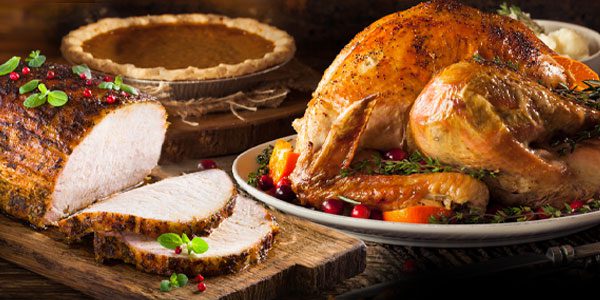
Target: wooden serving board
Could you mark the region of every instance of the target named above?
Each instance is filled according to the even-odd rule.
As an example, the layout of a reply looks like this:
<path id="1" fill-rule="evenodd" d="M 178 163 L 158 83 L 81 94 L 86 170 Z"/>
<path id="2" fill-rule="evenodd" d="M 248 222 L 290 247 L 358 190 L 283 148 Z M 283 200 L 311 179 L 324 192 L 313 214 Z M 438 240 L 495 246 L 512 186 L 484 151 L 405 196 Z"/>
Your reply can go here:
<path id="1" fill-rule="evenodd" d="M 96 298 L 159 299 L 215 299 L 219 298 L 232 299 L 268 299 L 290 293 L 309 293 L 333 287 L 338 282 L 362 272 L 366 266 L 366 246 L 362 241 L 330 228 L 275 211 L 271 211 L 282 228 L 273 248 L 269 251 L 267 259 L 258 265 L 252 266 L 238 273 L 210 278 L 206 279 L 207 290 L 200 294 L 195 294 L 195 283 L 163 294 L 159 289 L 160 281 L 166 277 L 142 272 L 129 265 L 119 262 L 109 265 L 97 263 L 94 258 L 91 242 L 74 245 L 68 245 L 60 241 L 63 236 L 55 229 L 37 231 L 21 222 L 0 214 L 0 257 L 53 280 L 71 287 Z M 155 171 L 155 175 L 162 178 L 193 169 L 194 162 L 189 160 L 186 164 L 168 166 Z M 231 157 L 216 160 L 223 169 L 228 171 Z"/>

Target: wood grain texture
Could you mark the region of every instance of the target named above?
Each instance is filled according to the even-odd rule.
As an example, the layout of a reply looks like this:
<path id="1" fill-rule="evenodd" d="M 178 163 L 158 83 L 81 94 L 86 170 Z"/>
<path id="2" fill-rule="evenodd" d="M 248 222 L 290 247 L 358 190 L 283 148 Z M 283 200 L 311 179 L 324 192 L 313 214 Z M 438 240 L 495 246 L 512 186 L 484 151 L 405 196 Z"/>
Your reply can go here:
<path id="1" fill-rule="evenodd" d="M 171 123 L 163 149 L 161 161 L 179 161 L 186 158 L 200 158 L 219 155 L 223 155 L 240 152 L 261 143 L 294 133 L 291 123 L 294 119 L 302 116 L 306 107 L 307 102 L 310 97 L 308 94 L 292 91 L 280 106 L 276 108 L 260 108 L 257 112 L 246 111 L 238 113 L 246 120 L 241 120 L 230 113 L 221 113 L 202 116 L 198 126 L 192 126 L 183 122 L 179 117 L 173 117 L 169 119 Z"/>
<path id="2" fill-rule="evenodd" d="M 362 272 L 366 266 L 366 247 L 363 242 L 338 231 L 278 212 L 273 213 L 281 227 L 281 231 L 274 246 L 263 263 L 250 267 L 236 274 L 207 278 L 206 283 L 209 289 L 201 295 L 207 299 L 267 299 L 290 293 L 313 293 L 334 288 L 338 282 Z M 161 299 L 187 299 L 193 296 L 195 288 L 194 284 L 166 293 L 159 292 L 159 284 L 163 277 L 138 271 L 132 266 L 121 263 L 106 265 L 95 262 L 91 244 L 68 245 L 60 241 L 61 236 L 57 230 L 35 231 L 25 224 L 13 220 L 5 216 L 0 216 L 0 257 L 39 274 L 96 298 Z M 192 168 L 195 161 L 187 161 L 183 164 L 167 166 L 156 171 L 155 174 L 160 177 L 171 176 Z M 230 169 L 231 157 L 225 162 L 218 160 L 219 165 L 226 170 Z"/>

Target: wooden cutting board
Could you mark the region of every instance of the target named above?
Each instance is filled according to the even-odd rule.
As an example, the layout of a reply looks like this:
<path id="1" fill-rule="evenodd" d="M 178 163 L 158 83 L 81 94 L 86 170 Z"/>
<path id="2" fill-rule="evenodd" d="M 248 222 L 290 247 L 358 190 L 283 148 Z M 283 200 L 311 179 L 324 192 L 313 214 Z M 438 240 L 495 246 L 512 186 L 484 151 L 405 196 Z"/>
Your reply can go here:
<path id="1" fill-rule="evenodd" d="M 159 291 L 159 282 L 167 277 L 140 272 L 131 266 L 119 262 L 114 265 L 106 265 L 95 262 L 91 243 L 71 246 L 56 240 L 59 236 L 56 230 L 37 232 L 28 226 L 0 215 L 0 257 L 12 262 L 25 268 L 97 298 L 158 299 L 215 299 L 219 298 L 232 299 L 269 299 L 289 293 L 308 293 L 332 287 L 339 281 L 361 273 L 366 265 L 366 247 L 363 242 L 339 232 L 295 217 L 274 212 L 282 230 L 273 249 L 269 252 L 268 257 L 263 263 L 250 267 L 238 273 L 206 279 L 207 290 L 200 294 L 195 294 L 195 284 L 189 284 L 185 287 L 165 293 Z"/>
<path id="2" fill-rule="evenodd" d="M 159 291 L 159 282 L 167 277 L 142 272 L 129 265 L 119 262 L 110 265 L 100 264 L 95 261 L 91 242 L 70 246 L 60 241 L 62 235 L 55 229 L 37 231 L 21 222 L 0 214 L 0 257 L 12 262 L 25 268 L 97 298 L 158 299 L 214 299 L 218 298 L 233 299 L 268 299 L 291 293 L 309 293 L 333 287 L 337 283 L 362 272 L 366 266 L 366 246 L 362 241 L 330 228 L 275 211 L 271 211 L 281 226 L 281 233 L 277 236 L 275 245 L 268 254 L 268 258 L 262 263 L 248 268 L 238 273 L 206 279 L 207 290 L 200 294 L 194 294 L 196 288 L 194 284 L 165 293 Z M 186 164 L 162 168 L 155 172 L 156 176 L 164 178 L 193 168 L 193 161 Z M 220 166 L 227 171 L 230 159 L 217 160 Z"/>

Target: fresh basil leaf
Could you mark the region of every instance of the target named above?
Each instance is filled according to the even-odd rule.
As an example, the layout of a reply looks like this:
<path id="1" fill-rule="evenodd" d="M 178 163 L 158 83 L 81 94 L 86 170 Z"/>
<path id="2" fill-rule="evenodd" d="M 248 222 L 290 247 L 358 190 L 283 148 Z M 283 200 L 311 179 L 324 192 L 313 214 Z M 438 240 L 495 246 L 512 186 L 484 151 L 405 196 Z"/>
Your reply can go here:
<path id="1" fill-rule="evenodd" d="M 181 233 L 183 234 L 181 235 L 183 243 L 187 243 L 186 244 L 190 242 L 190 240 L 186 234 L 185 233 Z"/>
<path id="2" fill-rule="evenodd" d="M 28 66 L 36 68 L 41 66 L 46 60 L 46 56 L 42 55 L 40 55 L 40 51 L 39 50 L 35 50 L 30 53 L 28 58 L 25 59 L 26 62 L 28 62 Z"/>
<path id="3" fill-rule="evenodd" d="M 121 89 L 126 92 L 133 95 L 138 95 L 139 93 L 137 89 L 129 85 L 125 84 L 121 84 Z"/>
<path id="4" fill-rule="evenodd" d="M 51 105 L 55 107 L 59 107 L 64 105 L 68 102 L 68 97 L 66 93 L 62 91 L 59 90 L 49 91 L 47 98 L 48 97 L 47 102 Z"/>
<path id="5" fill-rule="evenodd" d="M 123 81 L 122 76 L 118 75 L 117 75 L 114 80 L 114 84 L 120 87 L 123 83 Z"/>
<path id="6" fill-rule="evenodd" d="M 24 94 L 32 91 L 36 89 L 40 81 L 41 80 L 35 79 L 33 80 L 32 80 L 23 85 L 19 88 L 19 92 L 20 94 Z"/>
<path id="7" fill-rule="evenodd" d="M 199 254 L 203 253 L 207 251 L 209 247 L 207 242 L 203 239 L 199 237 L 194 237 L 192 241 L 191 242 L 191 247 L 194 252 L 198 254 Z"/>
<path id="8" fill-rule="evenodd" d="M 49 92 L 46 86 L 44 85 L 46 84 L 41 83 L 38 85 L 38 89 L 45 98 L 48 93 Z"/>
<path id="9" fill-rule="evenodd" d="M 167 292 L 171 290 L 171 285 L 169 280 L 162 280 L 160 284 L 160 290 L 163 292 Z"/>
<path id="10" fill-rule="evenodd" d="M 20 61 L 20 57 L 14 56 L 1 65 L 0 66 L 0 76 L 2 76 L 10 73 L 16 69 Z"/>
<path id="11" fill-rule="evenodd" d="M 184 274 L 178 274 L 177 276 L 177 280 L 179 287 L 181 287 L 185 286 L 188 282 L 188 277 Z"/>
<path id="12" fill-rule="evenodd" d="M 174 233 L 167 233 L 159 236 L 157 240 L 163 247 L 170 249 L 174 249 L 182 244 L 183 242 L 180 236 Z"/>
<path id="13" fill-rule="evenodd" d="M 101 82 L 98 86 L 98 88 L 103 89 L 113 90 L 115 86 L 116 85 L 112 82 Z"/>
<path id="14" fill-rule="evenodd" d="M 72 67 L 72 72 L 78 75 L 79 75 L 83 73 L 88 79 L 92 78 L 91 71 L 87 65 L 83 64 L 81 65 L 77 65 Z"/>
<path id="15" fill-rule="evenodd" d="M 23 104 L 25 107 L 30 108 L 34 108 L 43 105 L 46 101 L 46 97 L 41 96 L 41 94 L 39 93 L 35 93 L 26 98 L 26 99 Z"/>

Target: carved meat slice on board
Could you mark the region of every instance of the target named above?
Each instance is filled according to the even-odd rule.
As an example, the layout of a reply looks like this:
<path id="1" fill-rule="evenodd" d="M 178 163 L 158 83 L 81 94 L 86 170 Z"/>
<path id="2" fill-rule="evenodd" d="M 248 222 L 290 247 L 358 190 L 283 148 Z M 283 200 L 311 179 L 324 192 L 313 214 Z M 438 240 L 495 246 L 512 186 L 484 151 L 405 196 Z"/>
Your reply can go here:
<path id="1" fill-rule="evenodd" d="M 60 230 L 70 239 L 77 239 L 88 233 L 96 231 L 106 231 L 139 233 L 154 238 L 163 233 L 169 232 L 202 235 L 206 235 L 232 213 L 237 192 L 231 179 L 223 170 L 213 169 L 175 177 L 168 178 L 158 182 L 118 194 L 103 201 L 95 204 L 86 209 L 59 223 Z"/>
<path id="2" fill-rule="evenodd" d="M 41 227 L 52 224 L 102 198 L 141 182 L 157 164 L 167 128 L 166 113 L 161 104 L 144 96 L 122 95 L 117 92 L 88 85 L 67 66 L 46 64 L 39 68 L 32 68 L 30 73 L 12 81 L 8 76 L 0 76 L 0 209 L 17 218 L 26 220 L 36 226 Z M 60 108 L 46 104 L 33 108 L 26 108 L 23 103 L 33 92 L 20 95 L 19 88 L 33 79 L 39 79 L 49 91 L 58 90 L 65 92 L 69 101 Z M 106 100 L 108 96 L 114 97 L 115 102 Z"/>
<path id="3" fill-rule="evenodd" d="M 178 255 L 172 250 L 163 247 L 154 239 L 142 235 L 127 233 L 95 233 L 94 246 L 97 260 L 102 261 L 106 259 L 119 259 L 135 265 L 138 269 L 148 272 L 168 275 L 174 272 L 186 274 L 192 276 L 199 274 L 208 275 L 218 275 L 238 271 L 265 258 L 274 241 L 274 237 L 278 231 L 278 226 L 273 217 L 261 205 L 250 199 L 238 195 L 232 216 L 228 218 L 205 239 L 209 246 L 208 252 L 200 254 L 193 253 L 188 255 L 185 251 Z"/>

